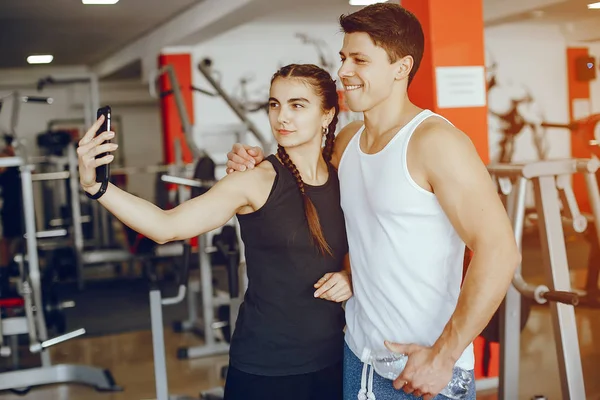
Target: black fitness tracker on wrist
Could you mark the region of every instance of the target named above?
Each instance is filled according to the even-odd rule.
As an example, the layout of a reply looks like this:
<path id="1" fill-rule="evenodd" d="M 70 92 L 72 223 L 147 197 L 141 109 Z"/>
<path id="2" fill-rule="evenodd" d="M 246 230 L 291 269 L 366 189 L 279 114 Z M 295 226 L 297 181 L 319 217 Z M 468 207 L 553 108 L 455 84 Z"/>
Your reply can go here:
<path id="1" fill-rule="evenodd" d="M 97 193 L 93 194 L 93 195 L 85 191 L 86 196 L 91 199 L 96 200 L 100 198 L 106 191 L 108 186 L 108 180 L 104 180 L 101 182 L 101 186 Z"/>

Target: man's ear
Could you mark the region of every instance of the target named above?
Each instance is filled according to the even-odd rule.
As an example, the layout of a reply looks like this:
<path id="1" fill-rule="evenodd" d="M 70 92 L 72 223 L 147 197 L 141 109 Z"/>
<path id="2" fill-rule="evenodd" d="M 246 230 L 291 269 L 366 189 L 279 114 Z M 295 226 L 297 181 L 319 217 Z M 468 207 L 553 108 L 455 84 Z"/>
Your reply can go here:
<path id="1" fill-rule="evenodd" d="M 396 61 L 397 68 L 396 72 L 395 79 L 398 80 L 408 79 L 409 76 L 414 64 L 414 60 L 412 56 L 408 55 Z"/>

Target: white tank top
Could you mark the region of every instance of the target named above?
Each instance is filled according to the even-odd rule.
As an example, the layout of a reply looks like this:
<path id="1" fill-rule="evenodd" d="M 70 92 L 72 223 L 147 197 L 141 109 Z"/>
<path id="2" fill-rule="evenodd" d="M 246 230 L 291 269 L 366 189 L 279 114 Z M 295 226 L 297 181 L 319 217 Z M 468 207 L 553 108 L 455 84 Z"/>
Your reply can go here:
<path id="1" fill-rule="evenodd" d="M 442 117 L 428 110 L 424 110 L 398 132 L 382 150 L 375 154 L 365 154 L 358 145 L 365 126 L 351 139 L 341 159 L 338 172 L 341 190 L 341 203 L 346 221 L 353 281 L 354 296 L 346 303 L 346 342 L 355 355 L 361 359 L 366 350 L 372 351 L 385 350 L 384 340 L 407 344 L 414 343 L 426 346 L 434 345 L 455 310 L 460 290 L 465 246 L 442 209 L 435 195 L 419 186 L 409 175 L 406 159 L 408 142 L 417 126 L 428 117 L 435 116 Z M 473 348 L 471 343 L 455 365 L 469 371 L 474 368 Z"/>

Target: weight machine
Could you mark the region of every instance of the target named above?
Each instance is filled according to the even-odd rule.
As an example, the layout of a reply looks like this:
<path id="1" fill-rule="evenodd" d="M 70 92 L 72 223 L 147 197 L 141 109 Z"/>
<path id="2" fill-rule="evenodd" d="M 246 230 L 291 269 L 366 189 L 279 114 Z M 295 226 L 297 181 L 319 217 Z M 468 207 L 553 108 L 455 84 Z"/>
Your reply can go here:
<path id="1" fill-rule="evenodd" d="M 188 320 L 176 323 L 173 330 L 177 332 L 186 331 L 194 331 L 201 335 L 205 342 L 201 345 L 179 349 L 177 355 L 179 359 L 198 358 L 212 355 L 227 354 L 229 350 L 229 338 L 226 333 L 223 341 L 219 341 L 215 331 L 228 325 L 231 333 L 237 319 L 238 300 L 239 294 L 237 289 L 229 294 L 228 298 L 223 298 L 213 295 L 212 270 L 210 255 L 220 251 L 218 246 L 209 246 L 207 235 L 201 235 L 198 239 L 198 251 L 200 275 L 200 279 L 190 282 L 188 293 Z M 201 188 L 214 182 L 164 175 L 160 178 L 164 182 L 196 188 Z M 215 309 L 229 305 L 229 316 L 228 321 L 215 321 Z M 202 316 L 198 317 L 196 304 L 199 293 L 202 297 Z M 228 265 L 229 286 L 236 288 L 238 284 L 232 284 L 232 266 Z M 236 241 L 241 242 L 238 235 Z M 235 229 L 237 233 L 240 229 Z"/>
<path id="2" fill-rule="evenodd" d="M 187 293 L 188 316 L 186 320 L 177 322 L 174 326 L 175 332 L 192 331 L 204 337 L 204 345 L 179 349 L 177 354 L 180 359 L 194 358 L 227 353 L 229 349 L 229 335 L 224 328 L 222 340 L 217 337 L 217 331 L 228 326 L 231 333 L 237 316 L 236 296 L 213 295 L 211 256 L 218 251 L 217 247 L 209 245 L 208 235 L 202 235 L 198 240 L 200 279 L 193 279 L 189 281 Z M 210 126 L 196 132 L 201 139 L 215 134 L 222 138 L 223 134 L 234 132 L 238 142 L 242 133 L 251 132 L 264 147 L 269 145 L 251 120 L 247 118 L 244 111 L 224 90 L 213 76 L 210 60 L 205 60 L 197 66 L 217 94 L 192 87 L 192 89 L 214 97 L 220 96 L 232 109 L 242 123 L 219 126 Z M 184 138 L 197 160 L 208 157 L 207 151 L 196 144 L 193 127 L 190 122 L 173 66 L 168 65 L 153 73 L 150 80 L 150 92 L 153 97 L 159 97 L 156 88 L 156 80 L 165 74 L 171 89 L 159 96 L 173 95 L 184 134 Z M 161 176 L 161 181 L 177 185 L 177 196 L 180 203 L 188 199 L 185 187 L 198 189 L 210 184 L 209 180 L 214 180 L 214 172 L 211 177 L 196 175 L 192 176 L 189 171 L 182 169 L 181 142 L 175 142 L 176 163 L 166 174 Z M 225 310 L 229 305 L 229 319 L 225 313 L 218 313 L 220 318 L 228 320 L 215 321 L 215 310 Z M 202 310 L 201 317 L 198 316 L 197 300 L 201 296 Z"/>
<path id="3" fill-rule="evenodd" d="M 274 141 L 269 142 L 255 125 L 248 117 L 246 113 L 245 108 L 241 105 L 228 94 L 214 77 L 215 72 L 212 68 L 212 60 L 207 58 L 198 63 L 197 68 L 207 81 L 235 114 L 240 121 L 242 129 L 251 133 L 265 151 L 273 147 Z"/>
<path id="4" fill-rule="evenodd" d="M 85 329 L 79 329 L 52 339 L 48 339 L 46 324 L 44 313 L 45 305 L 41 288 L 41 281 L 38 260 L 38 249 L 37 240 L 40 236 L 35 227 L 35 210 L 33 197 L 32 174 L 33 167 L 20 157 L 0 158 L 0 167 L 20 167 L 25 226 L 26 254 L 19 258 L 21 272 L 21 289 L 24 299 L 25 317 L 0 318 L 0 355 L 9 356 L 16 351 L 16 340 L 11 340 L 11 347 L 4 346 L 4 335 L 13 338 L 20 334 L 29 334 L 29 352 L 41 354 L 42 367 L 0 373 L 0 390 L 10 390 L 20 394 L 25 394 L 34 386 L 62 383 L 77 383 L 87 385 L 103 391 L 118 391 L 123 390 L 116 385 L 111 373 L 107 370 L 83 365 L 70 365 L 64 364 L 52 365 L 48 348 L 65 341 L 85 334 Z"/>
<path id="5" fill-rule="evenodd" d="M 131 256 L 126 249 L 115 246 L 111 225 L 112 218 L 109 213 L 96 202 L 90 202 L 86 200 L 90 206 L 92 216 L 83 219 L 81 208 L 82 197 L 81 199 L 78 178 L 78 162 L 74 143 L 67 145 L 66 164 L 68 171 L 67 177 L 70 195 L 69 202 L 71 207 L 70 211 L 71 215 L 72 239 L 75 254 L 73 262 L 76 266 L 76 273 L 79 289 L 83 290 L 85 285 L 84 268 L 87 265 L 126 262 L 131 260 Z M 95 121 L 95 113 L 99 106 L 99 86 L 97 74 L 92 73 L 83 73 L 72 75 L 54 75 L 38 79 L 37 88 L 40 92 L 50 85 L 65 85 L 82 84 L 87 85 L 89 90 L 83 103 L 84 125 L 89 128 Z M 90 218 L 93 225 L 93 240 L 85 241 L 82 224 Z"/>
<path id="6" fill-rule="evenodd" d="M 183 265 L 180 280 L 179 291 L 176 297 L 162 299 L 160 290 L 155 285 L 150 292 L 150 298 L 155 371 L 157 400 L 191 400 L 188 397 L 169 396 L 164 345 L 164 337 L 162 319 L 162 306 L 176 304 L 182 301 L 186 294 L 189 272 L 191 249 L 191 245 L 187 242 L 184 246 Z M 243 264 L 239 263 L 240 248 L 232 244 L 228 237 L 217 238 L 214 247 L 207 247 L 206 233 L 198 237 L 198 255 L 200 264 L 204 312 L 203 317 L 205 321 L 211 321 L 213 316 L 210 299 L 206 297 L 212 293 L 212 282 L 210 274 L 210 265 L 205 263 L 208 252 L 218 252 L 225 256 L 227 260 L 228 283 L 230 298 L 230 323 L 233 328 L 237 317 L 237 311 L 241 302 L 239 285 L 240 273 L 243 273 Z M 214 181 L 192 180 L 162 175 L 162 181 L 190 187 L 206 189 L 214 185 Z M 205 355 L 214 354 L 228 351 L 228 345 L 220 346 L 214 342 L 214 336 L 210 330 L 205 333 Z M 204 393 L 216 396 L 222 393 L 222 388 L 216 388 Z M 236 236 L 236 241 L 240 239 Z"/>
<path id="7" fill-rule="evenodd" d="M 500 308 L 500 358 L 499 399 L 508 400 L 519 398 L 519 376 L 521 315 L 521 295 L 540 304 L 549 302 L 554 332 L 563 400 L 585 399 L 585 392 L 574 308 L 579 302 L 579 296 L 571 288 L 559 196 L 563 201 L 567 217 L 576 232 L 583 232 L 587 226 L 587 219 L 580 214 L 569 180 L 572 174 L 584 172 L 595 221 L 600 217 L 600 196 L 595 174 L 600 165 L 596 159 L 567 159 L 565 160 L 542 161 L 523 164 L 492 164 L 487 169 L 499 182 L 503 192 L 507 197 L 507 212 L 512 223 L 516 241 L 520 249 L 525 215 L 526 191 L 529 182 L 533 183 L 536 209 L 539 217 L 539 230 L 547 285 L 532 286 L 523 279 L 520 265 L 515 273 L 512 283 Z M 595 224 L 596 230 L 600 229 L 599 225 Z"/>

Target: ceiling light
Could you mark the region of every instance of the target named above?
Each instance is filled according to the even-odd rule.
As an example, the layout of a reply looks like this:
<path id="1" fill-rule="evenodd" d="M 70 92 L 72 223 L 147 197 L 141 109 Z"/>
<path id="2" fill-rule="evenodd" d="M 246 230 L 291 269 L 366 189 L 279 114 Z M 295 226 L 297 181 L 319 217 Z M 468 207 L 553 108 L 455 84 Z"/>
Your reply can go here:
<path id="1" fill-rule="evenodd" d="M 388 1 L 389 0 L 349 0 L 349 4 L 355 6 L 365 6 L 377 3 L 384 3 Z"/>
<path id="2" fill-rule="evenodd" d="M 597 3 L 592 3 L 587 5 L 588 9 L 600 9 L 600 2 L 595 2 Z"/>
<path id="3" fill-rule="evenodd" d="M 111 5 L 115 4 L 120 0 L 82 0 L 82 3 L 88 5 Z"/>
<path id="4" fill-rule="evenodd" d="M 53 61 L 53 56 L 51 55 L 32 55 L 28 57 L 27 58 L 27 62 L 30 64 L 47 64 Z"/>

